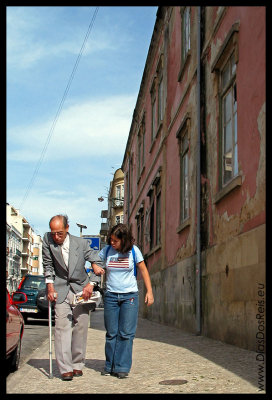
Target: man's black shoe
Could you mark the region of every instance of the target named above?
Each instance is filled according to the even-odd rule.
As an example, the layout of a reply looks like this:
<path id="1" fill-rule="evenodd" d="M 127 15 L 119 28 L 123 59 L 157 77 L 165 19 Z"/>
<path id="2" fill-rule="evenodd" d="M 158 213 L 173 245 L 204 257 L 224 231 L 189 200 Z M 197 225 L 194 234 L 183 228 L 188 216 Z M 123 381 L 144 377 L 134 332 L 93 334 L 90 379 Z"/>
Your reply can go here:
<path id="1" fill-rule="evenodd" d="M 109 376 L 112 375 L 109 371 L 103 370 L 102 372 L 101 370 L 101 375 L 105 376 Z"/>

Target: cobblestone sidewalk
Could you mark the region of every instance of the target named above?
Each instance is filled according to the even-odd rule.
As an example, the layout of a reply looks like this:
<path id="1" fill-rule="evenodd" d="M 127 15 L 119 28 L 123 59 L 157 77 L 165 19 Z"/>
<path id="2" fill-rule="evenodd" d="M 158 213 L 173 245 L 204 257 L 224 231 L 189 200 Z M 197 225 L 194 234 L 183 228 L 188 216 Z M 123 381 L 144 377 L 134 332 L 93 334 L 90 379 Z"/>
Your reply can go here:
<path id="1" fill-rule="evenodd" d="M 6 393 L 88 393 L 138 393 L 244 393 L 265 394 L 264 390 L 260 391 L 258 384 L 258 365 L 255 352 L 249 351 L 201 336 L 197 336 L 187 333 L 175 328 L 169 327 L 140 318 L 134 343 L 132 368 L 128 378 L 121 380 L 111 376 L 101 376 L 105 358 L 104 354 L 105 334 L 103 322 L 103 309 L 98 309 L 91 313 L 91 325 L 89 329 L 86 358 L 86 363 L 82 376 L 67 382 L 62 381 L 54 358 L 54 340 L 53 344 L 53 378 L 49 380 L 49 340 L 45 341 L 40 348 L 36 349 L 25 363 L 21 365 L 18 371 L 8 376 L 6 384 Z"/>

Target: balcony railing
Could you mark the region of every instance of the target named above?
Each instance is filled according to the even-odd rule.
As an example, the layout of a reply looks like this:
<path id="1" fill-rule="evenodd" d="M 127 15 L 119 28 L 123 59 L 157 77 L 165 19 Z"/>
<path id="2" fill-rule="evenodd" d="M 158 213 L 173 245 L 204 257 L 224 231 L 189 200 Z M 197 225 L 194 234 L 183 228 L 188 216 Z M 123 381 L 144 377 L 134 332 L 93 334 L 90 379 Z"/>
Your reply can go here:
<path id="1" fill-rule="evenodd" d="M 25 241 L 29 241 L 32 245 L 34 241 L 32 237 L 32 236 L 27 233 L 26 234 L 24 231 L 22 240 Z"/>
<path id="2" fill-rule="evenodd" d="M 119 207 L 123 207 L 124 203 L 124 199 L 114 198 L 112 200 L 112 207 L 116 208 Z"/>
<path id="3" fill-rule="evenodd" d="M 108 224 L 106 223 L 101 223 L 101 226 L 100 235 L 107 235 L 108 231 Z"/>
<path id="4" fill-rule="evenodd" d="M 18 258 L 20 258 L 22 255 L 21 250 L 20 252 L 17 248 L 16 251 L 13 256 L 13 257 Z"/>
<path id="5" fill-rule="evenodd" d="M 24 249 L 21 254 L 21 255 L 25 257 L 26 255 L 28 258 L 30 251 L 29 253 L 29 249 Z"/>

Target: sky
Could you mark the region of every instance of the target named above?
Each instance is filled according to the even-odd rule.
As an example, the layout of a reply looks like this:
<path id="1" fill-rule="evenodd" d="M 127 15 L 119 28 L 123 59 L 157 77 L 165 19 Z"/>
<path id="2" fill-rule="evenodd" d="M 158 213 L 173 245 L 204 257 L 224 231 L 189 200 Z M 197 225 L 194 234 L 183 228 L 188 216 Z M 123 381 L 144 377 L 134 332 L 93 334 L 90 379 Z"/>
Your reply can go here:
<path id="1" fill-rule="evenodd" d="M 103 202 L 97 201 L 100 196 L 106 197 L 114 173 L 122 164 L 129 132 L 156 18 L 157 7 L 129 6 L 96 7 L 52 6 L 7 6 L 6 11 L 6 44 L 7 48 L 6 75 L 7 172 L 6 201 L 17 209 L 28 221 L 36 233 L 42 236 L 49 230 L 48 220 L 55 214 L 68 214 L 70 233 L 79 237 L 80 231 L 76 223 L 86 225 L 88 229 L 83 229 L 83 235 L 98 235 L 101 227 L 101 211 L 107 208 L 107 199 Z"/>

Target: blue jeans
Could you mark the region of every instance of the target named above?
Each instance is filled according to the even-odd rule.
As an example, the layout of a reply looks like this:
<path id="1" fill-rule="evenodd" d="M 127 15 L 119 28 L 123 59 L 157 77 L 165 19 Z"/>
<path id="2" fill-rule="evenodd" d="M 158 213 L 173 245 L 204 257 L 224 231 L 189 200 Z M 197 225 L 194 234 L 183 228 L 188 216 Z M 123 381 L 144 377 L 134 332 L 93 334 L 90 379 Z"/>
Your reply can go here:
<path id="1" fill-rule="evenodd" d="M 106 356 L 105 369 L 108 372 L 129 372 L 132 364 L 132 353 L 133 341 L 136 332 L 138 315 L 138 292 L 132 293 L 115 293 L 106 291 L 104 297 L 104 320 L 106 331 L 105 356 Z"/>

